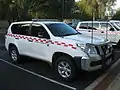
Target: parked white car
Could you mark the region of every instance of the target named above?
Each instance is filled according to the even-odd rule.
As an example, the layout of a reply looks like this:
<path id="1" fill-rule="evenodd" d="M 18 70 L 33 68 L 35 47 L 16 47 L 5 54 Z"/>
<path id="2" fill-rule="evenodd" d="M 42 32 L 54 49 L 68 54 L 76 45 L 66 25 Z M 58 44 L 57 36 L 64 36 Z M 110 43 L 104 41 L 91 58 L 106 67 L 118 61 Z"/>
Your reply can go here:
<path id="1" fill-rule="evenodd" d="M 15 63 L 20 61 L 22 55 L 28 56 L 34 58 L 41 60 L 43 60 L 47 62 L 53 67 L 56 72 L 58 76 L 64 80 L 69 81 L 74 79 L 77 73 L 77 71 L 81 69 L 87 71 L 92 71 L 100 69 L 105 66 L 109 66 L 111 62 L 112 58 L 112 45 L 108 42 L 110 41 L 105 41 L 104 39 L 98 38 L 97 37 L 93 38 L 93 43 L 91 43 L 91 41 L 90 36 L 80 33 L 66 24 L 62 22 L 55 22 L 41 21 L 43 22 L 37 21 L 26 21 L 22 22 L 15 22 L 10 25 L 8 29 L 7 34 L 5 38 L 5 46 L 9 53 L 12 59 Z"/>
<path id="2" fill-rule="evenodd" d="M 112 22 L 102 21 L 93 21 L 93 28 L 92 27 L 92 21 L 81 21 L 83 22 L 79 22 L 76 28 L 76 30 L 78 30 L 80 32 L 85 33 L 91 36 L 92 32 L 91 34 L 92 30 L 93 29 L 93 35 L 96 36 L 104 38 L 110 40 L 111 42 L 118 43 L 120 39 L 120 26 L 119 26 L 111 21 Z"/>

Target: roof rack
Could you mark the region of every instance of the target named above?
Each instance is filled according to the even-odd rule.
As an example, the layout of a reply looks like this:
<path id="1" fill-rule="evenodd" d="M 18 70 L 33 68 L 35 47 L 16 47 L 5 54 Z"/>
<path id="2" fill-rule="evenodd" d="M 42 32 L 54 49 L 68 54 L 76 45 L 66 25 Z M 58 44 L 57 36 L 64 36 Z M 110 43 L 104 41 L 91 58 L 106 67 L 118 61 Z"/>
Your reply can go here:
<path id="1" fill-rule="evenodd" d="M 52 21 L 56 22 L 60 20 L 56 19 L 33 19 L 31 20 L 35 22 L 42 21 Z"/>

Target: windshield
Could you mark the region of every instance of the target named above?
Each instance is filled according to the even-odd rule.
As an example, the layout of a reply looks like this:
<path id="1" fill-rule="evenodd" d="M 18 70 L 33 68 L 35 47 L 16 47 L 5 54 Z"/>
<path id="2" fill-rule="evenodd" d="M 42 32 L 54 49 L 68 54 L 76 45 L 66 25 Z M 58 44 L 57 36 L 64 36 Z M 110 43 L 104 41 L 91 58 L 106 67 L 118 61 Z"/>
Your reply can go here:
<path id="1" fill-rule="evenodd" d="M 60 37 L 64 36 L 75 35 L 80 33 L 68 25 L 63 23 L 53 23 L 51 24 L 46 24 L 46 25 L 53 35 L 56 36 Z"/>
<path id="2" fill-rule="evenodd" d="M 114 23 L 120 27 L 120 22 L 116 22 Z"/>
<path id="3" fill-rule="evenodd" d="M 120 26 L 115 23 L 111 23 L 115 28 L 117 31 L 120 31 Z"/>

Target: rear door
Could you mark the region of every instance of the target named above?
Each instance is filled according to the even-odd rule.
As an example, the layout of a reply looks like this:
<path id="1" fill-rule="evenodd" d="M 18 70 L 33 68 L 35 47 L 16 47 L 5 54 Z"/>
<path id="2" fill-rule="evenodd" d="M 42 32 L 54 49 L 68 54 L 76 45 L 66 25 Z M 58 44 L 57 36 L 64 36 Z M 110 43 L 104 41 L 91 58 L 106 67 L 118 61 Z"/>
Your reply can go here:
<path id="1" fill-rule="evenodd" d="M 32 47 L 29 46 L 30 42 L 29 44 L 28 39 L 30 38 L 29 33 L 30 23 L 26 23 L 22 24 L 17 24 L 17 26 L 19 30 L 19 32 L 16 36 L 16 42 L 18 46 L 20 53 L 23 55 L 31 56 L 30 49 Z"/>

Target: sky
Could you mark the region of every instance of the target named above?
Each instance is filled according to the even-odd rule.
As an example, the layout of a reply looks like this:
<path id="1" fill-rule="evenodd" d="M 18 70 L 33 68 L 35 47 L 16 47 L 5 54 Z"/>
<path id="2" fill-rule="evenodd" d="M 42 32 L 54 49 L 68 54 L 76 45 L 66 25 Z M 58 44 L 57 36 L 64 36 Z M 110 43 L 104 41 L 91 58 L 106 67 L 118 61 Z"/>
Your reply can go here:
<path id="1" fill-rule="evenodd" d="M 120 0 L 118 0 L 114 3 L 117 4 L 112 8 L 116 9 L 120 8 Z"/>
<path id="2" fill-rule="evenodd" d="M 76 2 L 80 0 L 75 0 Z"/>
<path id="3" fill-rule="evenodd" d="M 120 0 L 118 0 L 114 3 L 116 4 L 113 8 L 113 9 L 117 9 L 120 8 Z M 76 2 L 80 0 L 75 0 Z"/>

